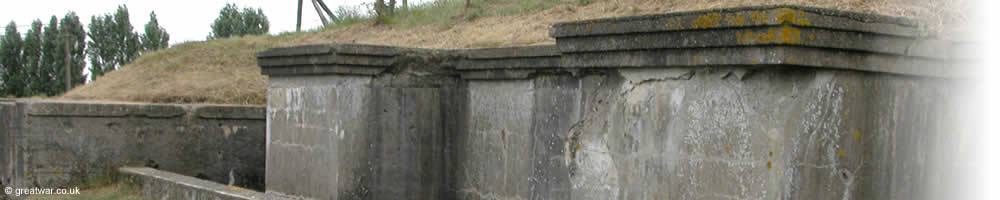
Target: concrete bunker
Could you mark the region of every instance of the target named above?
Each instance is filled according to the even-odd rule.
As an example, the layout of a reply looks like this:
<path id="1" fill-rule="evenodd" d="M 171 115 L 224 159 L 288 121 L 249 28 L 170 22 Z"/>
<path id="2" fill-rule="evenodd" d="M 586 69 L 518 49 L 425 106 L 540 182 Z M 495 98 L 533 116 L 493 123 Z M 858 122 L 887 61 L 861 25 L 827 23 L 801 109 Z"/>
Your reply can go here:
<path id="1" fill-rule="evenodd" d="M 918 22 L 909 19 L 797 6 L 757 6 L 556 23 L 549 33 L 557 39 L 555 45 L 477 49 L 422 49 L 350 44 L 325 44 L 271 49 L 257 54 L 263 73 L 269 75 L 267 143 L 267 193 L 323 199 L 673 199 L 698 198 L 781 199 L 931 199 L 953 197 L 963 161 L 949 155 L 964 151 L 958 142 L 970 134 L 956 126 L 968 112 L 955 100 L 968 96 L 960 90 L 969 80 L 964 58 L 939 51 L 955 48 L 953 43 L 924 36 Z"/>

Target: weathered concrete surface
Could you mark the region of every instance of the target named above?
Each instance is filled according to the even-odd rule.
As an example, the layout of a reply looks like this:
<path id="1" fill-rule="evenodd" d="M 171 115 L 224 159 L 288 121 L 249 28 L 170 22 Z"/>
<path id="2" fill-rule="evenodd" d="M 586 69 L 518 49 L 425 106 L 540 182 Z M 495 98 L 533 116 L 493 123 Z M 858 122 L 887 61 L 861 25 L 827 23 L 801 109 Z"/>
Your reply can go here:
<path id="1" fill-rule="evenodd" d="M 886 199 L 938 199 L 966 197 L 959 186 L 969 177 L 970 161 L 964 155 L 971 151 L 970 130 L 957 125 L 970 118 L 973 105 L 963 105 L 970 82 L 964 57 L 933 50 L 955 48 L 956 43 L 925 38 L 918 22 L 906 19 L 794 6 L 770 6 L 724 9 L 560 23 L 551 30 L 558 44 L 541 46 L 445 50 L 377 48 L 351 51 L 350 55 L 381 56 L 389 61 L 325 59 L 347 53 L 337 52 L 349 45 L 335 44 L 275 49 L 262 53 L 259 59 L 278 64 L 261 66 L 269 77 L 268 192 L 328 199 Z M 304 66 L 317 70 L 270 74 L 268 70 Z M 353 62 L 350 66 L 326 64 Z M 324 61 L 304 64 L 300 60 Z M 380 71 L 356 71 L 372 68 Z"/>
<path id="2" fill-rule="evenodd" d="M 56 187 L 90 182 L 111 177 L 118 166 L 150 166 L 221 183 L 262 190 L 264 182 L 265 124 L 262 107 L 199 105 L 135 104 L 36 100 L 18 100 L 14 102 L 3 103 L 2 109 L 8 112 L 13 111 L 11 129 L 5 129 L 3 155 L 5 155 L 3 176 L 7 183 L 17 186 Z"/>
<path id="3" fill-rule="evenodd" d="M 336 54 L 342 54 L 392 56 L 386 58 L 394 61 L 388 73 L 377 76 L 353 69 L 381 65 L 362 60 L 349 66 L 315 64 L 310 66 L 322 68 L 347 68 L 341 72 L 332 75 L 324 72 L 303 72 L 294 77 L 287 74 L 270 74 L 268 96 L 267 189 L 269 193 L 327 199 L 446 199 L 445 188 L 447 177 L 445 136 L 456 123 L 446 105 L 452 105 L 456 81 L 427 60 L 433 52 L 418 50 L 373 48 L 361 49 L 340 45 L 331 45 L 327 48 L 338 49 Z M 284 56 L 262 58 L 287 65 L 264 66 L 266 68 L 284 68 L 302 65 L 284 61 L 303 58 L 309 61 L 312 57 L 295 54 L 293 48 L 284 53 L 272 49 L 271 54 Z"/>
<path id="4" fill-rule="evenodd" d="M 843 30 L 911 37 L 927 35 L 926 31 L 921 29 L 922 21 L 901 17 L 887 16 L 832 9 L 794 5 L 764 5 L 675 12 L 634 16 L 595 19 L 556 23 L 550 31 L 551 36 L 557 38 L 564 38 L 593 35 L 606 35 L 687 30 L 698 30 L 724 28 L 741 28 L 761 26 L 775 26 L 786 25 L 807 26 L 838 30 Z"/>
<path id="5" fill-rule="evenodd" d="M 557 39 L 556 45 L 563 54 L 562 66 L 570 68 L 647 67 L 733 65 L 756 66 L 785 65 L 856 70 L 911 75 L 942 77 L 971 77 L 972 70 L 967 66 L 953 61 L 967 55 L 942 53 L 943 50 L 959 47 L 959 43 L 927 37 L 920 22 L 904 18 L 866 14 L 819 8 L 787 5 L 730 8 L 566 22 L 554 24 L 550 34 Z"/>
<path id="6" fill-rule="evenodd" d="M 950 155 L 959 155 L 959 148 L 949 136 L 960 113 L 954 110 L 955 83 L 941 80 L 841 71 L 825 71 L 790 69 L 759 69 L 746 74 L 738 66 L 694 69 L 638 69 L 583 76 L 568 82 L 581 85 L 578 89 L 563 87 L 563 97 L 579 96 L 576 101 L 538 95 L 539 90 L 511 89 L 497 90 L 469 87 L 472 95 L 479 90 L 506 94 L 535 93 L 534 99 L 487 103 L 503 105 L 530 102 L 558 101 L 568 109 L 558 110 L 548 106 L 526 111 L 537 116 L 570 116 L 528 119 L 521 117 L 492 120 L 473 120 L 472 124 L 494 122 L 507 124 L 511 119 L 523 119 L 522 124 L 543 124 L 561 120 L 572 120 L 572 125 L 544 133 L 561 136 L 554 138 L 564 154 L 556 158 L 564 163 L 541 168 L 565 173 L 530 177 L 541 180 L 567 176 L 571 195 L 559 195 L 564 199 L 713 199 L 717 198 L 754 199 L 928 199 L 947 198 L 947 186 L 954 184 L 953 173 L 941 168 L 956 163 Z M 500 192 L 493 194 L 508 199 L 553 199 L 508 192 Z M 483 138 L 485 144 L 517 144 L 497 138 Z M 528 159 L 532 156 L 516 156 L 498 161 Z M 493 114 L 472 109 L 472 116 Z M 490 167 L 474 172 L 489 173 L 499 167 Z M 532 159 L 543 162 L 554 157 Z M 535 192 L 554 194 L 557 190 Z M 553 77 L 537 77 L 535 82 Z M 534 140 L 536 145 L 545 140 Z M 552 144 L 541 143 L 544 148 Z"/>
<path id="7" fill-rule="evenodd" d="M 225 185 L 196 178 L 146 167 L 124 167 L 117 170 L 125 176 L 124 182 L 134 187 L 140 191 L 144 199 L 183 199 L 196 200 L 200 199 L 211 200 L 252 200 L 291 199 L 279 196 L 265 195 L 264 193 L 242 188 Z"/>
<path id="8" fill-rule="evenodd" d="M 968 88 L 972 70 L 962 63 L 963 57 L 939 51 L 959 46 L 951 42 L 925 37 L 919 23 L 908 19 L 796 6 L 765 6 L 721 9 L 559 23 L 551 31 L 562 54 L 562 67 L 591 69 L 579 77 L 583 87 L 581 107 L 584 112 L 567 137 L 567 158 L 574 199 L 935 199 L 962 197 L 961 188 L 951 187 L 968 177 L 963 171 L 970 167 L 961 155 L 969 150 L 961 143 L 972 137 L 957 124 L 971 118 L 968 111 L 960 109 L 958 101 L 970 96 L 961 89 Z"/>
<path id="9" fill-rule="evenodd" d="M 17 156 L 15 139 L 19 136 L 18 132 L 14 130 L 19 130 L 20 120 L 16 102 L 12 99 L 0 98 L 0 146 L 0 162 L 4 162 L 0 166 L 0 174 L 11 175 L 9 176 L 0 177 L 0 185 L 9 186 L 15 178 L 16 174 L 13 172 L 18 171 L 13 164 Z"/>

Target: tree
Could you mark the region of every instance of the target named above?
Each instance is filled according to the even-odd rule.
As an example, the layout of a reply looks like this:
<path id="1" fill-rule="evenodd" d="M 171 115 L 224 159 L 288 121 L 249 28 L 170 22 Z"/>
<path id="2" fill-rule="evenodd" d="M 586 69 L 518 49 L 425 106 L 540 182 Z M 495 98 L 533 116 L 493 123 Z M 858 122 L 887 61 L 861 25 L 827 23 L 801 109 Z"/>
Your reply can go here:
<path id="1" fill-rule="evenodd" d="M 150 16 L 150 20 L 145 26 L 145 31 L 141 37 L 141 41 L 144 51 L 156 50 L 168 47 L 169 35 L 166 30 L 159 26 L 155 13 L 151 11 Z"/>
<path id="2" fill-rule="evenodd" d="M 0 91 L 0 95 L 7 96 L 25 96 L 24 90 L 25 86 L 22 65 L 22 41 L 20 33 L 17 30 L 17 26 L 15 22 L 11 21 L 6 27 L 4 36 L 0 40 L 0 64 L 0 68 L 3 68 L 3 73 L 1 76 L 3 81 L 2 86 L 2 91 Z"/>
<path id="3" fill-rule="evenodd" d="M 269 30 L 269 22 L 267 18 L 264 14 L 261 9 L 244 8 L 242 12 L 240 10 L 235 4 L 228 4 L 221 9 L 219 17 L 211 24 L 212 32 L 209 34 L 208 39 L 215 39 L 236 36 L 266 34 Z"/>
<path id="4" fill-rule="evenodd" d="M 259 7 L 256 11 L 250 8 L 244 8 L 242 15 L 244 20 L 243 22 L 243 26 L 245 29 L 245 34 L 249 34 L 256 35 L 268 33 L 269 29 L 269 22 L 267 18 Z"/>
<path id="5" fill-rule="evenodd" d="M 46 81 L 42 75 L 41 67 L 42 51 L 42 24 L 40 20 L 36 19 L 32 23 L 25 36 L 22 47 L 22 68 L 23 76 L 26 86 L 24 93 L 25 96 L 32 96 L 44 93 Z"/>
<path id="6" fill-rule="evenodd" d="M 45 88 L 44 93 L 49 96 L 53 96 L 61 92 L 63 87 L 61 79 L 57 79 L 58 75 L 57 70 L 63 68 L 64 53 L 61 49 L 60 31 L 58 28 L 59 22 L 57 16 L 51 16 L 49 22 L 44 29 L 41 49 L 42 53 L 42 60 L 39 69 L 38 79 L 43 81 L 41 85 Z"/>
<path id="7" fill-rule="evenodd" d="M 384 0 L 375 0 L 374 8 L 376 15 L 376 23 L 380 23 L 378 24 L 385 23 L 389 18 L 389 17 L 394 15 L 394 10 L 396 1 L 394 0 L 389 0 L 389 4 L 386 4 Z"/>
<path id="8" fill-rule="evenodd" d="M 90 64 L 90 72 L 92 80 L 95 80 L 116 65 L 115 60 L 115 45 L 113 37 L 109 32 L 111 32 L 108 27 L 112 26 L 113 21 L 110 15 L 99 16 L 91 16 L 91 22 L 88 26 L 89 31 L 86 35 L 92 39 L 87 43 L 90 48 L 86 49 Z"/>
<path id="9" fill-rule="evenodd" d="M 138 34 L 133 31 L 133 27 L 129 20 L 129 14 L 125 5 L 123 5 L 118 7 L 118 8 L 114 15 L 114 25 L 113 32 L 114 38 L 119 45 L 119 49 L 117 58 L 118 67 L 129 63 L 140 55 L 141 45 Z"/>
<path id="10" fill-rule="evenodd" d="M 221 9 L 219 17 L 211 24 L 212 32 L 209 36 L 209 39 L 222 38 L 231 37 L 229 36 L 237 35 L 239 31 L 243 30 L 242 15 L 239 11 L 235 4 L 226 4 L 226 6 Z"/>
<path id="11" fill-rule="evenodd" d="M 60 38 L 62 42 L 59 43 L 61 65 L 55 66 L 59 73 L 53 77 L 59 77 L 59 83 L 56 87 L 59 93 L 64 92 L 65 88 L 63 80 L 65 80 L 65 57 L 66 47 L 69 47 L 69 57 L 71 70 L 70 74 L 72 86 L 81 85 L 85 83 L 85 77 L 83 73 L 83 69 L 86 63 L 85 62 L 86 55 L 85 50 L 87 44 L 85 40 L 87 35 L 79 18 L 75 12 L 68 12 L 61 21 L 59 30 L 61 36 Z M 131 44 L 137 46 L 139 44 Z"/>
<path id="12" fill-rule="evenodd" d="M 92 17 L 89 27 L 89 31 L 86 35 L 90 37 L 91 41 L 87 43 L 91 48 L 86 49 L 91 63 L 91 70 L 92 79 L 95 79 L 105 73 L 129 63 L 140 55 L 141 44 L 138 34 L 134 32 L 128 18 L 129 15 L 126 7 L 123 5 L 118 7 L 117 11 L 112 15 L 106 14 L 100 17 Z"/>

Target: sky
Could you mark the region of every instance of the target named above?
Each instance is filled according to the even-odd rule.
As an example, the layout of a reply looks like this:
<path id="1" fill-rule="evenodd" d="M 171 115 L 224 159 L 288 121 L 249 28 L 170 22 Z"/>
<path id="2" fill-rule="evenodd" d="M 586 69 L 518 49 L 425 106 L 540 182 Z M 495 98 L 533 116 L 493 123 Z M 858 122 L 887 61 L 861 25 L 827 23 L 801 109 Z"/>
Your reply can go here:
<path id="1" fill-rule="evenodd" d="M 4 27 L 12 20 L 17 23 L 19 31 L 24 34 L 34 19 L 41 19 L 43 23 L 48 23 L 50 16 L 55 15 L 61 19 L 68 11 L 75 11 L 85 26 L 90 23 L 91 16 L 98 16 L 114 12 L 118 5 L 126 5 L 129 11 L 131 24 L 136 32 L 142 33 L 144 25 L 149 21 L 149 12 L 155 11 L 159 23 L 170 35 L 170 43 L 174 44 L 186 41 L 204 40 L 211 30 L 210 25 L 219 14 L 219 10 L 227 3 L 234 3 L 240 7 L 250 7 L 262 9 L 270 23 L 270 33 L 274 34 L 295 31 L 297 4 L 297 0 L 134 0 L 130 1 L 116 0 L 1 0 L 0 4 L 0 27 Z M 307 30 L 321 26 L 321 22 L 310 0 L 303 0 L 303 30 Z M 328 7 L 334 9 L 340 6 L 359 6 L 367 0 L 324 0 Z"/>

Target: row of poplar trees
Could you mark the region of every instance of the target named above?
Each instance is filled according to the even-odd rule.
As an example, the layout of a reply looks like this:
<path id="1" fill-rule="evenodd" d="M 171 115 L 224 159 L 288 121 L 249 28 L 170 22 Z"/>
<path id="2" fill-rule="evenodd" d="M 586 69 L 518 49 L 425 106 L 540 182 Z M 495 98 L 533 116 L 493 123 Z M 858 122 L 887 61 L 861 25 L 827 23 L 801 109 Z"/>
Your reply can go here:
<path id="1" fill-rule="evenodd" d="M 70 70 L 70 82 L 72 86 L 81 85 L 86 81 L 83 72 L 86 60 L 90 61 L 90 76 L 94 79 L 135 59 L 144 51 L 160 49 L 168 46 L 169 36 L 157 22 L 155 13 L 150 13 L 150 20 L 145 26 L 145 33 L 141 35 L 134 31 L 130 22 L 127 8 L 122 4 L 114 13 L 91 17 L 91 22 L 85 31 L 78 16 L 73 12 L 67 13 L 62 19 L 52 16 L 47 24 L 43 24 L 41 20 L 36 19 L 29 27 L 23 38 L 15 22 L 8 23 L 4 33 L 0 40 L 0 96 L 13 97 L 36 96 L 42 95 L 49 96 L 57 95 L 66 91 L 66 63 L 69 62 Z"/>

